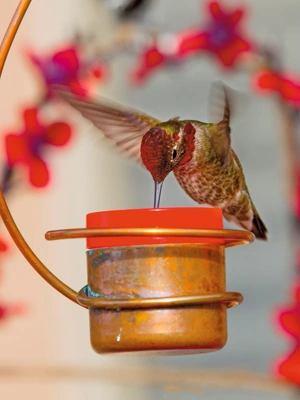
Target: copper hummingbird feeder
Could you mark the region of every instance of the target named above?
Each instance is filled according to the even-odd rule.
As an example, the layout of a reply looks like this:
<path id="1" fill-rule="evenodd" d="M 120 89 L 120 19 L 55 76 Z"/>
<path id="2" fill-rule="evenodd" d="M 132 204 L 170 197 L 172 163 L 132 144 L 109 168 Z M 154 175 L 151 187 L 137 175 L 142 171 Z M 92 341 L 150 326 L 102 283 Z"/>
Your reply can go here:
<path id="1" fill-rule="evenodd" d="M 108 211 L 89 214 L 87 218 L 87 228 L 52 231 L 46 233 L 47 240 L 83 238 L 87 238 L 88 284 L 77 293 L 62 282 L 47 269 L 37 258 L 19 233 L 1 194 L 0 199 L 0 211 L 14 240 L 28 261 L 47 282 L 61 293 L 78 304 L 89 309 L 91 343 L 94 350 L 99 354 L 115 353 L 174 354 L 187 354 L 213 351 L 223 348 L 227 339 L 227 324 L 226 319 L 227 309 L 237 305 L 244 299 L 240 293 L 232 292 L 225 292 L 225 248 L 252 242 L 254 238 L 252 232 L 222 229 L 222 209 L 206 208 L 145 209 Z M 201 225 L 201 229 L 195 227 Z"/>
<path id="2" fill-rule="evenodd" d="M 207 352 L 220 349 L 225 345 L 227 338 L 227 324 L 226 319 L 227 309 L 237 305 L 244 299 L 240 293 L 226 292 L 225 281 L 225 248 L 252 242 L 255 236 L 247 231 L 223 229 L 221 209 L 206 208 L 150 209 L 111 211 L 94 213 L 87 216 L 87 227 L 82 229 L 72 229 L 48 232 L 45 237 L 49 240 L 83 238 L 87 239 L 88 284 L 78 292 L 70 288 L 49 271 L 33 252 L 19 231 L 7 206 L 2 190 L 0 190 L 0 214 L 11 236 L 22 253 L 31 265 L 50 285 L 72 301 L 89 309 L 90 319 L 91 344 L 95 351 L 102 354 L 109 353 L 183 354 Z M 0 48 L 0 75 L 16 32 L 31 0 L 22 0 L 10 24 Z"/>

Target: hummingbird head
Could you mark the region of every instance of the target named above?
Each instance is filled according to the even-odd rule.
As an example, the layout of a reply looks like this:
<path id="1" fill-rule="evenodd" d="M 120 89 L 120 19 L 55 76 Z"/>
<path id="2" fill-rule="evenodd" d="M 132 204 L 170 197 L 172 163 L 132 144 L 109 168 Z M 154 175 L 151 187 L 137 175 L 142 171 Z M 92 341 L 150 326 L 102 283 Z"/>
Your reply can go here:
<path id="1" fill-rule="evenodd" d="M 155 183 L 161 183 L 173 169 L 178 158 L 176 143 L 176 132 L 171 134 L 161 126 L 155 126 L 148 131 L 143 137 L 141 145 L 141 154 L 142 160 L 145 166 L 151 174 Z"/>
<path id="2" fill-rule="evenodd" d="M 162 183 L 169 173 L 174 170 L 177 166 L 182 165 L 189 161 L 191 159 L 194 148 L 194 139 L 195 129 L 190 122 L 183 126 L 180 122 L 174 120 L 162 123 L 150 129 L 143 137 L 141 145 L 141 157 L 145 166 L 151 174 L 156 183 Z"/>

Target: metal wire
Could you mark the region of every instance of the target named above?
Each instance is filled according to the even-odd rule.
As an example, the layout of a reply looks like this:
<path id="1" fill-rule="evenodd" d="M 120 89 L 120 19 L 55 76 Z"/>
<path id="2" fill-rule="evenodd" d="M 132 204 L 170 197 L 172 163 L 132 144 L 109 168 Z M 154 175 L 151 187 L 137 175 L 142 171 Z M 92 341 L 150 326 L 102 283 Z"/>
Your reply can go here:
<path id="1" fill-rule="evenodd" d="M 77 300 L 79 304 L 89 307 L 100 309 L 147 309 L 168 308 L 194 306 L 198 306 L 217 303 L 224 304 L 229 308 L 239 305 L 243 300 L 243 296 L 239 293 L 235 292 L 217 293 L 204 295 L 186 296 L 151 298 L 118 299 L 106 299 L 99 297 L 88 297 L 85 293 L 85 287 L 77 294 Z"/>
<path id="2" fill-rule="evenodd" d="M 238 230 L 215 230 L 193 229 L 161 228 L 112 228 L 108 229 L 104 228 L 79 228 L 77 229 L 72 229 L 49 231 L 45 234 L 46 239 L 51 241 L 55 240 L 79 238 L 102 237 L 127 236 L 164 236 L 171 237 L 169 236 L 180 237 L 194 237 L 216 239 L 223 239 L 225 247 L 232 247 L 237 245 L 248 244 L 254 241 L 255 237 L 251 232 Z"/>
<path id="3" fill-rule="evenodd" d="M 4 37 L 0 46 L 0 78 L 2 75 L 3 69 L 9 52 L 17 32 L 25 14 L 32 0 L 21 0 L 12 18 Z"/>

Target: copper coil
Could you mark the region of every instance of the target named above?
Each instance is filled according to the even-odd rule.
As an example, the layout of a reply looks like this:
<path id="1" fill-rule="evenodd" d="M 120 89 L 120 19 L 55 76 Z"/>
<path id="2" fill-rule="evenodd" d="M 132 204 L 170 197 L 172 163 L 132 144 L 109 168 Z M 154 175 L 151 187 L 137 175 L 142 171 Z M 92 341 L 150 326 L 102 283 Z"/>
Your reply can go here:
<path id="1" fill-rule="evenodd" d="M 224 304 L 229 308 L 237 306 L 243 301 L 243 296 L 239 293 L 235 292 L 219 293 L 209 294 L 205 295 L 189 296 L 164 297 L 158 298 L 145 298 L 123 299 L 104 299 L 100 297 L 93 298 L 85 294 L 85 286 L 77 295 L 77 300 L 80 305 L 87 307 L 93 307 L 93 308 L 110 310 L 131 309 L 171 308 L 187 306 L 198 306 L 217 303 Z"/>
<path id="2" fill-rule="evenodd" d="M 251 232 L 238 230 L 224 230 L 191 229 L 159 228 L 81 228 L 71 229 L 49 231 L 45 234 L 45 238 L 51 241 L 56 240 L 86 238 L 91 237 L 136 236 L 159 236 L 194 237 L 205 238 L 224 239 L 224 247 L 231 247 L 239 245 L 248 244 L 254 241 L 255 237 Z"/>

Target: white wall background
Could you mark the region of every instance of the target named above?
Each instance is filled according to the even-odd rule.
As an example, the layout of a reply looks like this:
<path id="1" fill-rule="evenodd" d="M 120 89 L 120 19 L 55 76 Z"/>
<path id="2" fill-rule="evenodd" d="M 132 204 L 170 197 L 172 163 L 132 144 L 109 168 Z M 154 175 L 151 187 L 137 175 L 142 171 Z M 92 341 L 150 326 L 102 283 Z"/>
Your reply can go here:
<path id="1" fill-rule="evenodd" d="M 114 66 L 114 81 L 102 92 L 164 119 L 177 115 L 205 120 L 208 92 L 211 81 L 221 77 L 231 86 L 248 91 L 251 100 L 243 116 L 233 123 L 233 144 L 242 162 L 253 199 L 270 232 L 268 243 L 256 243 L 250 246 L 228 251 L 227 262 L 228 290 L 243 292 L 245 300 L 241 306 L 228 312 L 229 336 L 227 345 L 221 352 L 198 356 L 142 359 L 138 362 L 167 368 L 173 366 L 192 368 L 231 368 L 270 372 L 273 360 L 289 347 L 287 342 L 276 334 L 272 321 L 272 309 L 289 298 L 289 284 L 293 276 L 293 256 L 290 252 L 282 169 L 280 158 L 279 126 L 274 109 L 270 101 L 251 94 L 249 79 L 246 75 L 221 75 L 220 69 L 203 59 L 190 62 L 185 68 L 158 74 L 142 89 L 134 89 L 127 85 L 124 72 L 133 60 L 124 55 Z M 151 206 L 153 189 L 150 176 L 111 150 L 102 142 L 98 147 L 96 136 L 90 135 L 90 126 L 82 123 L 82 131 L 70 148 L 51 157 L 54 179 L 52 189 L 38 194 L 23 190 L 9 202 L 19 227 L 42 260 L 63 280 L 75 289 L 81 288 L 86 282 L 84 241 L 48 243 L 43 239 L 44 231 L 52 229 L 84 226 L 86 213 L 95 210 Z M 16 250 L 3 266 L 5 277 L 3 292 L 5 298 L 22 299 L 30 305 L 30 313 L 23 319 L 16 319 L 0 329 L 0 365 L 125 366 L 136 365 L 138 360 L 101 357 L 94 354 L 89 345 L 88 317 L 87 312 L 74 305 L 48 287 L 23 259 Z M 1 108 L 0 130 L 17 127 L 16 110 L 33 99 L 37 89 L 36 84 L 21 55 L 22 45 L 30 42 L 40 50 L 59 40 L 73 28 L 71 15 L 85 25 L 86 0 L 36 1 L 30 8 L 9 58 L 1 84 Z M 290 398 L 281 394 L 247 393 L 243 391 L 204 391 L 200 393 L 170 393 L 150 385 L 141 392 L 137 386 L 130 387 L 107 384 L 66 380 L 62 383 L 23 382 L 0 379 L 0 394 L 16 400 L 22 393 L 24 399 L 37 399 L 42 395 L 44 399 L 81 399 L 91 397 L 115 399 L 223 399 L 270 399 L 280 400 Z M 300 6 L 298 0 L 249 0 L 250 15 L 245 23 L 256 39 L 270 40 L 282 46 L 287 65 L 297 73 L 300 69 L 300 59 L 297 51 L 300 34 L 299 24 Z M 156 0 L 152 12 L 164 22 L 166 29 L 177 30 L 202 21 L 204 1 Z M 162 197 L 162 206 L 195 205 L 180 189 L 171 176 L 166 182 Z M 16 3 L 0 0 L 0 34 L 3 34 Z M 99 16 L 99 27 L 107 34 L 111 26 L 104 14 Z M 239 4 L 229 0 L 225 3 Z"/>

